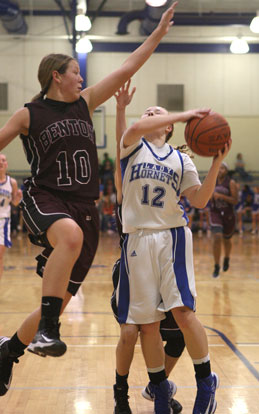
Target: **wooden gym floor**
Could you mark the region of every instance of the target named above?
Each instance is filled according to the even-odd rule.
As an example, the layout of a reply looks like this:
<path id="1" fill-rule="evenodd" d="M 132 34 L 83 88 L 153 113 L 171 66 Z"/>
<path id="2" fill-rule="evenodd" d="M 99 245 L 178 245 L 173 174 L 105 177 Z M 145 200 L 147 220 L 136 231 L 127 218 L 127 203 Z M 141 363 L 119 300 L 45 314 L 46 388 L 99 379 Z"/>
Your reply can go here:
<path id="1" fill-rule="evenodd" d="M 68 352 L 61 358 L 41 358 L 26 352 L 14 369 L 14 375 L 11 388 L 5 396 L 0 398 L 0 414 L 111 414 L 113 410 L 113 387 L 115 370 L 115 350 L 119 335 L 119 327 L 113 317 L 110 307 L 110 296 L 112 291 L 111 276 L 112 265 L 119 256 L 118 241 L 117 236 L 102 235 L 94 264 L 79 294 L 72 300 L 62 318 L 61 334 L 68 346 Z M 230 269 L 216 280 L 212 279 L 213 261 L 211 253 L 211 241 L 204 236 L 200 239 L 194 235 L 194 252 L 198 298 L 197 303 L 197 315 L 205 327 L 208 337 L 212 368 L 220 376 L 220 386 L 216 395 L 218 403 L 217 414 L 259 414 L 259 237 L 245 233 L 243 238 L 234 235 Z M 13 241 L 13 247 L 5 253 L 5 270 L 0 286 L 0 335 L 9 336 L 13 334 L 26 315 L 39 305 L 41 293 L 41 279 L 35 275 L 35 257 L 40 250 L 28 242 L 25 235 L 19 234 Z M 183 414 L 191 414 L 196 391 L 193 367 L 186 350 L 182 356 L 170 377 L 178 386 L 176 397 L 183 405 Z M 141 397 L 141 390 L 148 380 L 139 344 L 138 343 L 129 378 L 130 390 L 130 403 L 133 414 L 148 414 L 153 412 L 153 404 Z"/>

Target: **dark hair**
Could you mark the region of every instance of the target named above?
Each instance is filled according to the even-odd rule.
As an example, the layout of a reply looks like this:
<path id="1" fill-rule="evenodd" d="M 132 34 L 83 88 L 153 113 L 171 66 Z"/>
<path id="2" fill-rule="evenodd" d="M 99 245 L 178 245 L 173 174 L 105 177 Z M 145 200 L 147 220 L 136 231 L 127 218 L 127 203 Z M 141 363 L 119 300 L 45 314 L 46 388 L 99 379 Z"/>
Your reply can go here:
<path id="1" fill-rule="evenodd" d="M 172 137 L 174 130 L 174 124 L 170 125 L 172 126 L 172 130 L 166 135 L 166 139 L 165 142 L 168 142 L 171 137 Z"/>
<path id="2" fill-rule="evenodd" d="M 38 71 L 38 79 L 40 83 L 41 87 L 41 91 L 37 95 L 32 98 L 32 102 L 40 98 L 43 98 L 47 92 L 51 84 L 53 78 L 52 75 L 53 71 L 57 70 L 60 74 L 64 74 L 66 72 L 69 62 L 74 59 L 70 56 L 63 54 L 49 54 L 42 59 L 39 66 Z"/>

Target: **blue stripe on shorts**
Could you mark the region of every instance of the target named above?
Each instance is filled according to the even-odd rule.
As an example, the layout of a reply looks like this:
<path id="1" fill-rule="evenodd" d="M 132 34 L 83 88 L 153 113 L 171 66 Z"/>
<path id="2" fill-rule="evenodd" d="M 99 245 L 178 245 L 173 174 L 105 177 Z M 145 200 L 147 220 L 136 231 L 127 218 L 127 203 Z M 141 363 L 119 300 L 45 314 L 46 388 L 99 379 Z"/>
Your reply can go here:
<path id="1" fill-rule="evenodd" d="M 118 311 L 118 322 L 121 323 L 126 323 L 127 317 L 128 317 L 129 305 L 130 296 L 129 291 L 129 283 L 128 270 L 127 255 L 127 251 L 128 235 L 126 235 L 125 241 L 124 241 L 121 253 L 120 272 L 119 292 Z"/>
<path id="2" fill-rule="evenodd" d="M 11 241 L 9 237 L 8 239 L 8 232 L 10 224 L 9 225 L 10 219 L 8 218 L 3 219 L 5 220 L 4 229 L 4 245 L 9 248 L 12 246 L 12 242 Z"/>
<path id="3" fill-rule="evenodd" d="M 191 309 L 195 309 L 195 301 L 193 297 L 189 288 L 189 284 L 188 280 L 186 264 L 185 237 L 185 232 L 184 227 L 172 228 L 171 231 L 173 242 L 173 256 L 174 264 L 173 264 L 177 285 L 180 292 L 183 304 Z"/>

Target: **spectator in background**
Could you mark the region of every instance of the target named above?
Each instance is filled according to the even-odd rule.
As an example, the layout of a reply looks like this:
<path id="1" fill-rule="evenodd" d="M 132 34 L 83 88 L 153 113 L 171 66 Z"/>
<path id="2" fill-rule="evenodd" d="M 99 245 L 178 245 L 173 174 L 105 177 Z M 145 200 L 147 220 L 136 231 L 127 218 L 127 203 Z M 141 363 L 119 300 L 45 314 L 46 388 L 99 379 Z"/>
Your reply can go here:
<path id="1" fill-rule="evenodd" d="M 113 169 L 114 167 L 114 162 L 112 158 L 111 158 L 107 152 L 106 151 L 103 155 L 103 160 L 101 166 L 102 167 L 104 167 L 107 160 L 108 161 L 109 161 L 112 166 Z"/>
<path id="2" fill-rule="evenodd" d="M 103 196 L 100 202 L 101 225 L 101 230 L 102 232 L 106 232 L 109 234 L 116 232 L 115 206 L 116 201 L 116 197 L 114 185 L 113 180 L 108 180 L 105 185 L 104 187 L 104 191 Z"/>
<path id="3" fill-rule="evenodd" d="M 113 165 L 108 158 L 103 165 L 101 171 L 101 183 L 105 186 L 108 181 L 112 180 L 113 183 L 114 181 L 114 172 Z"/>
<path id="4" fill-rule="evenodd" d="M 251 175 L 248 174 L 245 169 L 245 162 L 244 162 L 242 153 L 238 153 L 236 157 L 235 168 L 235 172 L 239 174 L 240 178 L 244 181 L 252 181 L 252 179 Z"/>
<path id="5" fill-rule="evenodd" d="M 257 187 L 254 187 L 254 199 L 252 207 L 252 233 L 254 236 L 259 229 L 259 186 L 255 186 Z M 258 229 L 257 227 L 258 225 Z"/>
<path id="6" fill-rule="evenodd" d="M 252 189 L 251 189 L 249 185 L 244 185 L 243 189 L 241 192 L 241 204 L 237 212 L 238 224 L 239 235 L 243 236 L 243 222 L 244 218 L 247 214 L 252 213 L 253 206 L 254 200 L 254 193 Z"/>
<path id="7" fill-rule="evenodd" d="M 5 155 L 1 153 L 0 156 L 0 280 L 3 273 L 3 260 L 5 252 L 6 247 L 10 248 L 12 245 L 10 235 L 11 202 L 15 207 L 19 204 L 22 198 L 22 192 L 19 188 L 18 190 L 17 181 L 6 174 L 7 169 L 8 165 L 7 160 Z"/>
<path id="8" fill-rule="evenodd" d="M 210 202 L 208 202 L 206 207 L 203 209 L 198 209 L 199 221 L 199 225 L 198 236 L 202 238 L 204 226 L 204 220 L 205 222 L 207 238 L 211 236 L 210 224 L 209 217 L 209 206 Z"/>

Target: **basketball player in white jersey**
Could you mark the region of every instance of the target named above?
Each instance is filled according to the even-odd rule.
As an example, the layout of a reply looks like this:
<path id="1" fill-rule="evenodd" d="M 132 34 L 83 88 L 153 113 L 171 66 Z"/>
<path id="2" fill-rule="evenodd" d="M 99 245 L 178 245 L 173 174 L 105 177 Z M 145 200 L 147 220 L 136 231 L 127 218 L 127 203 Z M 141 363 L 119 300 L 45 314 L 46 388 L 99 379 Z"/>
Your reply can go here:
<path id="1" fill-rule="evenodd" d="M 129 403 L 128 388 L 129 390 L 128 379 L 130 368 L 133 358 L 135 346 L 139 334 L 142 335 L 139 325 L 129 324 L 120 324 L 120 336 L 116 350 L 116 382 L 114 385 L 114 414 L 131 414 L 131 409 Z M 122 232 L 121 206 L 122 202 L 122 186 L 120 162 L 120 141 L 122 136 L 126 129 L 126 107 L 130 104 L 136 89 L 134 86 L 130 92 L 130 86 L 131 80 L 130 80 L 120 88 L 114 96 L 117 102 L 116 109 L 116 169 L 115 173 L 116 195 L 117 202 L 116 209 L 116 215 L 118 231 L 120 238 L 120 247 L 122 247 L 125 236 Z M 185 347 L 183 335 L 175 322 L 171 312 L 166 312 L 166 318 L 161 322 L 160 331 L 162 338 L 165 343 L 164 349 L 165 353 L 165 369 L 167 377 L 175 366 Z M 119 279 L 120 259 L 114 264 L 112 275 L 114 289 L 111 300 L 111 304 L 114 315 L 117 321 L 116 291 Z M 171 381 L 169 381 L 171 392 L 171 399 L 170 403 L 172 410 L 172 414 L 179 414 L 182 410 L 182 406 L 174 397 L 178 387 Z M 155 400 L 148 383 L 142 392 L 142 396 L 151 401 Z M 169 139 L 172 133 L 171 131 L 167 138 Z"/>
<path id="2" fill-rule="evenodd" d="M 164 369 L 164 353 L 159 328 L 160 322 L 164 317 L 164 311 L 172 310 L 173 315 L 183 334 L 188 351 L 193 361 L 196 377 L 198 390 L 192 414 L 213 414 L 216 409 L 215 392 L 218 385 L 218 378 L 215 373 L 211 373 L 207 339 L 204 328 L 195 316 L 195 299 L 196 295 L 192 251 L 192 234 L 187 225 L 188 220 L 179 200 L 181 194 L 187 197 L 192 205 L 197 208 L 204 208 L 212 195 L 221 162 L 230 151 L 231 141 L 225 145 L 224 151 L 219 151 L 213 162 L 207 176 L 201 186 L 196 168 L 188 155 L 175 150 L 166 143 L 166 136 L 173 129 L 172 124 L 187 121 L 193 117 L 202 117 L 209 113 L 209 109 L 195 110 L 174 114 L 160 107 L 149 107 L 140 120 L 126 130 L 121 140 L 122 198 L 122 210 L 123 232 L 127 234 L 122 248 L 119 285 L 117 292 L 118 318 L 120 323 L 140 325 L 142 334 L 141 339 L 142 348 L 155 398 L 155 413 L 169 414 L 171 409 L 168 399 L 170 388 Z"/>
<path id="3" fill-rule="evenodd" d="M 0 280 L 3 273 L 3 259 L 6 247 L 10 248 L 12 245 L 10 236 L 10 232 L 11 202 L 15 207 L 20 203 L 22 196 L 22 191 L 18 188 L 17 183 L 15 179 L 6 174 L 7 168 L 8 166 L 6 156 L 0 152 Z"/>

